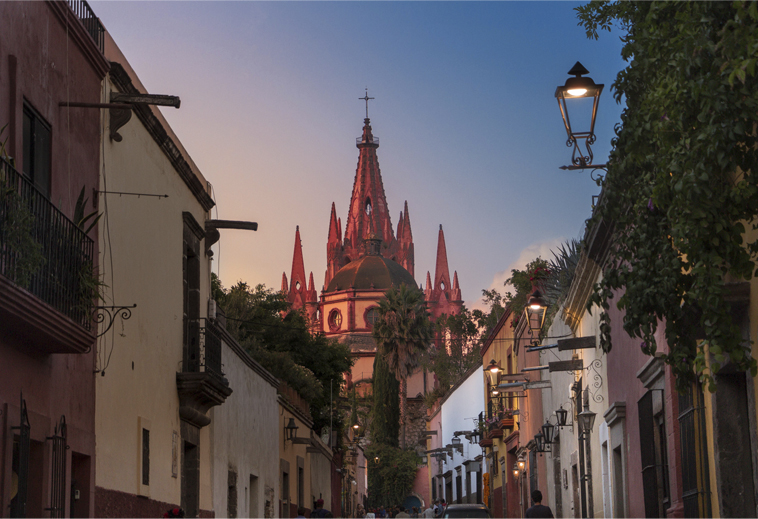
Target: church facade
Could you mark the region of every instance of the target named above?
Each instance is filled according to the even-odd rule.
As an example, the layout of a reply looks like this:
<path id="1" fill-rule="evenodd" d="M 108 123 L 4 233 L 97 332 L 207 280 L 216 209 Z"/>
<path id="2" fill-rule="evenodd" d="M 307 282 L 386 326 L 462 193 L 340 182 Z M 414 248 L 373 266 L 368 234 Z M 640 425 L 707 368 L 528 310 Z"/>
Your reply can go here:
<path id="1" fill-rule="evenodd" d="M 323 286 L 319 294 L 315 287 L 313 273 L 306 279 L 299 227 L 296 231 L 291 273 L 289 279 L 283 274 L 281 290 L 286 293 L 293 309 L 303 309 L 312 324 L 312 330 L 349 343 L 355 362 L 347 383 L 358 384 L 371 380 L 376 346 L 371 334 L 372 326 L 377 317 L 377 304 L 389 288 L 405 284 L 416 287 L 414 246 L 407 200 L 400 214 L 396 233 L 393 228 L 377 156 L 379 141 L 373 134 L 370 119 L 366 116 L 361 136 L 356 139 L 359 156 L 344 234 L 341 221 L 332 202 L 326 247 L 327 263 Z M 421 287 L 433 321 L 443 314 L 457 314 L 463 306 L 457 272 L 450 278 L 444 234 L 440 225 L 434 277 L 427 271 L 425 285 Z M 420 373 L 409 379 L 407 398 L 418 398 L 433 388 L 427 374 Z"/>

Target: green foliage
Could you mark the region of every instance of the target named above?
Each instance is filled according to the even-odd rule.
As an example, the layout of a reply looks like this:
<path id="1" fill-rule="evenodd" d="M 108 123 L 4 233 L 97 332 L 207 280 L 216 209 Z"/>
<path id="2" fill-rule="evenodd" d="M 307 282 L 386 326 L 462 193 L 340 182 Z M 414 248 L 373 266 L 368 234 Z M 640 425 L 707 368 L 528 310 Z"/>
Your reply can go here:
<path id="1" fill-rule="evenodd" d="M 315 430 L 319 431 L 332 420 L 340 420 L 332 411 L 336 406 L 334 401 L 340 393 L 343 382 L 343 373 L 349 370 L 353 363 L 348 346 L 319 334 L 311 334 L 303 314 L 299 312 L 288 312 L 289 306 L 283 293 L 268 289 L 263 285 L 258 285 L 253 289 L 241 281 L 226 291 L 216 276 L 212 276 L 212 290 L 214 297 L 227 316 L 227 329 L 250 354 L 268 370 L 298 392 L 310 405 Z"/>
<path id="2" fill-rule="evenodd" d="M 400 446 L 405 447 L 404 434 L 406 416 L 406 401 L 405 397 L 407 380 L 420 365 L 422 356 L 433 339 L 433 329 L 429 314 L 425 305 L 423 293 L 416 288 L 402 284 L 399 289 L 392 287 L 379 302 L 378 309 L 379 316 L 372 329 L 372 333 L 377 345 L 377 355 L 381 355 L 400 384 L 400 421 L 403 432 Z"/>
<path id="3" fill-rule="evenodd" d="M 616 101 L 626 100 L 603 184 L 604 200 L 594 216 L 615 223 L 615 234 L 603 280 L 596 288 L 590 304 L 601 306 L 601 345 L 606 352 L 612 348 L 609 306 L 614 294 L 623 291 L 616 304 L 624 312 L 623 327 L 630 336 L 640 338 L 646 354 L 657 352 L 655 333 L 663 325 L 669 350 L 663 358 L 671 366 L 681 389 L 697 377 L 715 390 L 713 374 L 727 363 L 756 375 L 758 368 L 732 319 L 724 279 L 750 280 L 756 268 L 758 241 L 745 231 L 748 226 L 754 230 L 758 193 L 756 163 L 758 96 L 755 67 L 758 50 L 758 9 L 755 2 L 628 2 L 594 3 L 578 8 L 580 22 L 593 39 L 616 23 L 622 25 L 623 56 L 629 63 L 612 84 Z M 700 327 L 706 339 L 701 343 L 695 333 Z"/>
<path id="4" fill-rule="evenodd" d="M 32 275 L 40 269 L 45 263 L 42 244 L 35 239 L 35 218 L 14 187 L 8 186 L 4 180 L 0 178 L 0 245 L 12 259 L 5 267 L 4 274 L 16 284 L 21 287 L 28 288 Z"/>
<path id="5" fill-rule="evenodd" d="M 0 245 L 15 259 L 6 266 L 5 275 L 18 285 L 25 288 L 29 286 L 32 276 L 45 262 L 41 244 L 34 239 L 34 228 L 35 218 L 23 201 L 14 187 L 8 185 L 4 179 L 0 177 Z M 13 160 L 8 156 L 5 145 L 7 141 L 7 137 L 0 142 L 0 158 L 10 161 Z M 0 137 L 4 134 L 8 125 L 0 126 Z"/>
<path id="6" fill-rule="evenodd" d="M 371 441 L 375 443 L 397 447 L 398 445 L 400 417 L 400 385 L 381 355 L 376 355 L 374 360 L 373 373 L 373 403 L 371 421 Z"/>
<path id="7" fill-rule="evenodd" d="M 522 316 L 530 295 L 536 287 L 544 293 L 544 285 L 550 274 L 550 270 L 548 262 L 539 257 L 528 263 L 525 270 L 513 269 L 511 277 L 506 280 L 504 284 L 510 285 L 515 289 L 515 293 L 507 292 L 504 298 L 506 305 L 510 308 L 514 315 L 511 325 L 516 326 Z"/>
<path id="8" fill-rule="evenodd" d="M 389 445 L 375 443 L 366 449 L 368 480 L 368 507 L 394 506 L 402 503 L 413 487 L 419 463 L 419 456 L 412 450 L 405 450 Z"/>
<path id="9" fill-rule="evenodd" d="M 480 352 L 482 335 L 476 320 L 468 309 L 463 307 L 460 313 L 452 315 L 444 314 L 438 318 L 434 324 L 437 338 L 434 347 L 429 349 L 425 355 L 423 363 L 425 367 L 435 374 L 439 386 L 433 391 L 434 397 L 430 397 L 428 403 L 433 403 L 436 398 L 444 396 L 449 389 L 459 382 L 472 367 L 482 364 Z"/>
<path id="10" fill-rule="evenodd" d="M 477 308 L 471 312 L 471 316 L 475 321 L 480 331 L 480 337 L 486 338 L 505 312 L 505 303 L 502 295 L 495 290 L 482 290 L 484 303 L 489 306 L 489 311 L 485 312 Z"/>

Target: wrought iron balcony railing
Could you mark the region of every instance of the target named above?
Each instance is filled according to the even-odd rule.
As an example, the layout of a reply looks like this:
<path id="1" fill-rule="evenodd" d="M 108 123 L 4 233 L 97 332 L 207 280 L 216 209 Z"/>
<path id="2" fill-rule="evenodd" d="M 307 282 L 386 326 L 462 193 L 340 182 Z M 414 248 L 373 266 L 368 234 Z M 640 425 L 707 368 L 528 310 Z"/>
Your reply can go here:
<path id="1" fill-rule="evenodd" d="M 104 52 L 104 28 L 88 3 L 84 0 L 66 0 L 67 3 L 93 39 L 101 53 Z"/>
<path id="2" fill-rule="evenodd" d="M 0 274 L 54 308 L 87 330 L 91 329 L 92 296 L 93 292 L 88 283 L 94 279 L 93 261 L 94 241 L 60 211 L 25 177 L 16 170 L 4 159 L 0 158 Z"/>
<path id="3" fill-rule="evenodd" d="M 222 370 L 222 338 L 211 322 L 204 318 L 187 320 L 187 353 L 183 371 L 194 372 L 206 372 L 223 380 L 224 376 Z"/>

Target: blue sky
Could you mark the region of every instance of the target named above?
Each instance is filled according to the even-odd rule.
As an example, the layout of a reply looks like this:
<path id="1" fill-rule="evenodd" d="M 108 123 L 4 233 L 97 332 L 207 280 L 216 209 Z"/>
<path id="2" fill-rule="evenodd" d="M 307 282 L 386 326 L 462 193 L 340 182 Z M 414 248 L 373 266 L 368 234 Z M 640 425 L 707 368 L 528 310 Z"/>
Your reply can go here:
<path id="1" fill-rule="evenodd" d="M 94 1 L 91 5 L 151 93 L 180 95 L 181 109 L 162 109 L 175 132 L 214 188 L 219 218 L 258 221 L 258 232 L 224 231 L 213 267 L 227 287 L 239 280 L 279 289 L 283 271 L 289 278 L 296 225 L 300 227 L 307 273 L 313 271 L 318 290 L 323 283 L 329 216 L 332 201 L 344 226 L 358 155 L 354 140 L 361 132 L 366 105 L 360 99 L 368 87 L 371 124 L 380 141 L 378 155 L 394 229 L 404 202 L 408 201 L 416 253 L 416 280 L 423 284 L 427 270 L 433 273 L 439 224 L 444 227 L 450 270 L 457 271 L 467 307 L 475 306 L 483 288 L 500 288 L 510 271 L 572 237 L 578 237 L 591 210 L 591 197 L 600 191 L 587 172 L 568 172 L 557 169 L 571 158 L 554 93 L 576 61 L 581 61 L 596 82 L 606 84 L 597 121 L 596 162 L 604 162 L 621 109 L 612 98 L 610 84 L 625 64 L 620 57 L 620 32 L 602 34 L 599 41 L 589 40 L 575 18 L 574 2 L 133 2 Z"/>

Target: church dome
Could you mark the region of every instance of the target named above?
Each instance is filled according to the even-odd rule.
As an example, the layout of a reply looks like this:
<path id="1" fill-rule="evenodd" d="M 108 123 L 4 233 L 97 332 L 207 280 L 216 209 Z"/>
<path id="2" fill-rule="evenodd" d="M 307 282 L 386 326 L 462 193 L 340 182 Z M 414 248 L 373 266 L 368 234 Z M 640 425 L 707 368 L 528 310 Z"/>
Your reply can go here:
<path id="1" fill-rule="evenodd" d="M 392 287 L 398 287 L 404 283 L 409 286 L 417 287 L 416 282 L 410 272 L 394 261 L 378 255 L 367 255 L 346 265 L 337 272 L 330 282 L 326 290 L 327 293 L 350 289 L 363 290 L 375 289 L 380 290 L 386 290 Z"/>

